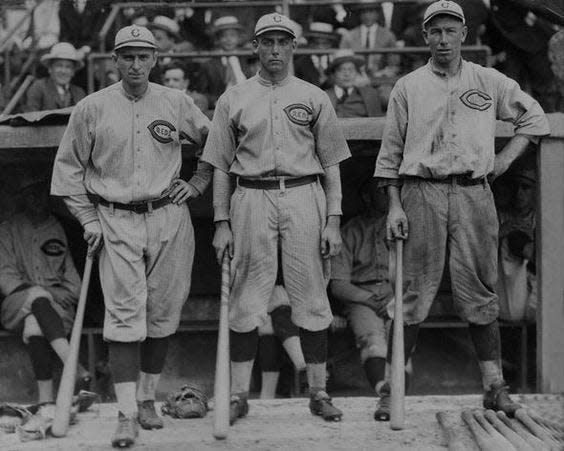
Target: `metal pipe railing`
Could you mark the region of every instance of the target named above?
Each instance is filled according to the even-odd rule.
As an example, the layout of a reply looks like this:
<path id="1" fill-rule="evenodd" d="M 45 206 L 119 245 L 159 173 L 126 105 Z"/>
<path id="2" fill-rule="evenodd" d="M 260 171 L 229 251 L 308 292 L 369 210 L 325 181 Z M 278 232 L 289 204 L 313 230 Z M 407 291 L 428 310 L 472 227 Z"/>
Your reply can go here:
<path id="1" fill-rule="evenodd" d="M 24 94 L 34 80 L 35 77 L 32 75 L 27 75 L 25 79 L 18 89 L 14 95 L 8 103 L 2 112 L 1 116 L 10 114 L 15 107 L 17 105 Z"/>

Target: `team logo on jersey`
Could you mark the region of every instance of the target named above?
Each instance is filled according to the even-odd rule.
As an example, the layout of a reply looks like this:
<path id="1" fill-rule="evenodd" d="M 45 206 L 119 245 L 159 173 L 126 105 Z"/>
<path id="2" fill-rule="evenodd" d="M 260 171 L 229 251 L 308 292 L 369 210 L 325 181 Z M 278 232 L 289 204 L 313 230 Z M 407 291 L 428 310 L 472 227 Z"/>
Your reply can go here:
<path id="1" fill-rule="evenodd" d="M 154 139 L 162 143 L 169 143 L 173 141 L 172 134 L 176 129 L 172 124 L 166 121 L 162 120 L 155 120 L 147 127 Z"/>
<path id="2" fill-rule="evenodd" d="M 66 247 L 65 243 L 57 239 L 48 239 L 41 247 L 42 252 L 49 256 L 59 256 L 63 255 L 66 251 Z"/>
<path id="3" fill-rule="evenodd" d="M 491 96 L 484 92 L 477 89 L 472 89 L 465 92 L 460 96 L 460 100 L 468 107 L 480 111 L 484 111 L 490 108 L 493 104 L 493 100 Z"/>
<path id="4" fill-rule="evenodd" d="M 309 106 L 302 104 L 298 103 L 296 104 L 292 104 L 283 109 L 290 120 L 291 121 L 299 125 L 309 125 L 313 118 L 313 112 Z"/>

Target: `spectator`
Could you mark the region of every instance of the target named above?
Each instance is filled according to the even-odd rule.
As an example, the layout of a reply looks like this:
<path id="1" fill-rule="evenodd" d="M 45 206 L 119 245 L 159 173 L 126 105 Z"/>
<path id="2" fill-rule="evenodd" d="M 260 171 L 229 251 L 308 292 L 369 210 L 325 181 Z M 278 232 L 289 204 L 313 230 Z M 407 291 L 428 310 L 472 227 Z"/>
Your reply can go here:
<path id="1" fill-rule="evenodd" d="M 0 319 L 4 328 L 22 337 L 30 355 L 33 369 L 37 382 L 39 402 L 54 402 L 51 351 L 55 352 L 64 364 L 69 352 L 69 343 L 66 337 L 72 326 L 80 288 L 80 279 L 71 258 L 66 237 L 61 225 L 50 213 L 48 203 L 48 180 L 26 176 L 22 180 L 19 187 L 23 202 L 23 212 L 16 215 L 0 226 L 0 289 L 2 296 Z M 82 389 L 90 380 L 90 374 L 80 365 L 78 372 Z"/>
<path id="2" fill-rule="evenodd" d="M 333 87 L 326 91 L 334 107 L 338 117 L 348 118 L 357 117 L 382 116 L 382 99 L 377 90 L 370 86 L 363 86 L 357 87 L 357 82 L 361 77 L 360 70 L 364 63 L 364 59 L 355 55 L 350 49 L 343 49 L 335 53 L 333 59 L 327 70 L 328 74 L 332 77 Z"/>
<path id="3" fill-rule="evenodd" d="M 555 76 L 555 80 L 557 96 L 557 100 L 555 103 L 556 111 L 564 112 L 564 29 L 554 34 L 549 41 L 549 47 L 548 56 L 551 62 L 551 68 Z"/>
<path id="4" fill-rule="evenodd" d="M 164 68 L 163 84 L 168 87 L 180 90 L 184 92 L 193 99 L 194 103 L 199 107 L 201 111 L 205 113 L 209 110 L 209 103 L 206 96 L 197 91 L 188 89 L 191 83 L 185 66 L 178 62 L 172 63 Z"/>
<path id="5" fill-rule="evenodd" d="M 300 55 L 295 57 L 294 62 L 294 68 L 295 76 L 326 90 L 330 85 L 327 74 L 327 70 L 332 56 L 328 54 L 321 54 L 319 55 Z M 304 36 L 307 40 L 307 48 L 312 49 L 326 50 L 337 47 L 342 36 L 334 30 L 333 25 L 323 22 L 311 22 L 309 29 L 304 32 Z"/>
<path id="6" fill-rule="evenodd" d="M 61 42 L 53 46 L 50 52 L 42 57 L 41 61 L 47 68 L 49 76 L 35 81 L 30 87 L 26 96 L 26 102 L 23 108 L 24 112 L 56 109 L 69 107 L 74 105 L 86 95 L 83 89 L 71 83 L 75 72 L 83 66 L 82 60 L 79 57 L 74 47 L 69 43 Z"/>
<path id="7" fill-rule="evenodd" d="M 21 47 L 27 49 L 36 49 L 41 51 L 45 51 L 50 48 L 59 41 L 60 27 L 60 23 L 58 15 L 59 5 L 59 0 L 44 0 L 40 2 L 36 0 L 26 0 L 25 3 L 27 9 L 32 11 L 32 16 L 20 30 L 26 30 L 21 43 Z"/>
<path id="8" fill-rule="evenodd" d="M 362 49 L 368 49 L 396 47 L 396 37 L 391 31 L 380 25 L 383 16 L 382 9 L 379 3 L 369 1 L 357 4 L 350 7 L 359 11 L 361 24 L 348 32 L 343 38 L 340 45 L 341 48 Z M 367 71 L 370 76 L 375 77 L 390 77 L 396 75 L 399 71 L 399 55 L 389 54 L 380 55 L 376 54 L 372 54 L 367 57 Z"/>
<path id="9" fill-rule="evenodd" d="M 201 76 L 198 85 L 198 90 L 206 95 L 210 104 L 214 106 L 220 95 L 228 88 L 235 85 L 251 76 L 246 58 L 240 58 L 236 56 L 224 56 L 220 58 L 212 58 L 202 64 Z M 242 36 L 243 28 L 235 16 L 223 16 L 214 21 L 213 27 L 216 49 L 226 52 L 232 52 L 238 50 L 242 42 Z"/>
<path id="10" fill-rule="evenodd" d="M 394 297 L 388 274 L 388 250 L 386 244 L 386 214 L 387 198 L 383 189 L 377 189 L 375 180 L 369 180 L 360 187 L 360 195 L 365 207 L 364 214 L 348 221 L 341 231 L 343 243 L 341 253 L 332 258 L 332 272 L 330 286 L 331 292 L 336 299 L 343 303 L 345 315 L 353 331 L 370 387 L 377 393 L 384 382 L 386 364 L 388 317 L 387 308 L 389 301 Z M 379 414 L 380 404 L 375 413 L 375 419 Z M 407 371 L 411 372 L 409 363 Z"/>
<path id="11" fill-rule="evenodd" d="M 499 272 L 496 292 L 499 296 L 500 312 L 500 318 L 506 320 L 521 320 L 525 319 L 534 322 L 536 318 L 537 297 L 536 292 L 535 243 L 536 207 L 536 176 L 534 167 L 521 167 L 511 171 L 505 178 L 510 187 L 509 192 L 513 195 L 506 207 L 498 211 L 500 228 L 499 235 Z"/>

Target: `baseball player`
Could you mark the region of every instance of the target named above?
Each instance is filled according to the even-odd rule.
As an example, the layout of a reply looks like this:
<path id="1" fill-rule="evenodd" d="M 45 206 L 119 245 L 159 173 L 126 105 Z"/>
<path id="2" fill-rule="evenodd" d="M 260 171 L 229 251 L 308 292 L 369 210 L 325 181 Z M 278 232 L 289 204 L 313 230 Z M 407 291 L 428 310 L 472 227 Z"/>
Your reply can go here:
<path id="1" fill-rule="evenodd" d="M 255 27 L 253 47 L 260 61 L 259 74 L 229 89 L 218 100 L 209 137 L 201 158 L 214 166 L 214 219 L 217 226 L 213 244 L 219 260 L 226 250 L 232 258 L 233 275 L 230 304 L 232 389 L 231 421 L 247 415 L 249 383 L 258 340 L 257 328 L 263 324 L 267 315 L 268 303 L 276 280 L 279 242 L 284 285 L 290 300 L 293 321 L 300 329 L 300 338 L 307 367 L 311 412 L 329 421 L 340 421 L 342 412 L 333 406 L 330 398 L 325 391 L 327 332 L 332 316 L 325 288 L 323 261 L 339 252 L 341 242 L 339 230 L 341 210 L 341 195 L 339 163 L 351 155 L 337 123 L 336 115 L 326 94 L 312 85 L 289 74 L 289 64 L 296 46 L 295 31 L 289 19 L 277 13 L 261 16 Z M 237 188 L 230 197 L 230 176 L 236 178 Z"/>
<path id="2" fill-rule="evenodd" d="M 498 317 L 498 299 L 494 291 L 497 274 L 498 223 L 493 198 L 488 181 L 506 171 L 515 159 L 524 153 L 529 143 L 549 133 L 547 118 L 538 103 L 520 89 L 517 83 L 491 68 L 486 68 L 461 59 L 461 48 L 467 33 L 463 9 L 455 2 L 442 0 L 431 4 L 424 13 L 423 34 L 432 56 L 427 64 L 400 79 L 391 93 L 381 149 L 377 159 L 375 174 L 388 189 L 389 199 L 387 234 L 389 239 L 405 239 L 403 308 L 404 318 L 405 355 L 408 359 L 416 341 L 419 324 L 425 320 L 438 289 L 447 255 L 450 269 L 454 306 L 460 317 L 469 323 L 469 330 L 479 361 L 484 392 L 484 407 L 513 414 L 518 405 L 511 400 L 502 374 Z M 496 156 L 493 150 L 497 118 L 508 121 L 515 126 L 515 135 Z M 387 395 L 390 387 L 386 384 L 381 391 Z M 392 350 L 390 338 L 388 345 L 388 361 Z"/>
<path id="3" fill-rule="evenodd" d="M 342 228 L 343 247 L 340 253 L 332 259 L 330 289 L 333 296 L 343 304 L 346 318 L 354 334 L 357 346 L 360 350 L 360 359 L 371 387 L 379 394 L 385 382 L 385 374 L 391 370 L 386 367 L 387 339 L 389 324 L 388 305 L 393 298 L 393 293 L 389 278 L 389 254 L 386 241 L 385 213 L 387 202 L 385 190 L 377 188 L 373 178 L 360 186 L 360 194 L 364 207 L 363 214 L 349 220 Z M 380 420 L 382 415 L 387 415 L 389 411 L 388 398 L 384 397 L 380 398 L 373 418 Z M 407 362 L 406 381 L 411 373 L 411 362 Z"/>
<path id="4" fill-rule="evenodd" d="M 72 327 L 80 288 L 80 280 L 71 257 L 66 236 L 59 222 L 49 212 L 48 181 L 25 174 L 19 186 L 24 210 L 2 224 L 0 228 L 0 291 L 4 298 L 1 302 L 0 320 L 5 329 L 22 336 L 28 350 L 37 383 L 39 403 L 54 402 L 51 348 L 64 364 L 69 352 L 68 333 Z M 91 378 L 86 370 L 79 365 L 78 375 L 85 383 Z"/>
<path id="5" fill-rule="evenodd" d="M 131 446 L 138 433 L 138 423 L 145 429 L 162 428 L 163 424 L 154 407 L 155 392 L 168 348 L 168 338 L 178 327 L 181 310 L 189 292 L 194 249 L 194 234 L 186 200 L 201 195 L 211 179 L 211 166 L 200 164 L 189 183 L 179 178 L 181 163 L 181 138 L 202 146 L 207 135 L 209 122 L 188 96 L 176 90 L 148 82 L 149 72 L 156 62 L 155 39 L 151 32 L 143 27 L 134 25 L 123 28 L 116 33 L 113 60 L 123 80 L 89 96 L 75 107 L 56 156 L 52 184 L 52 193 L 64 197 L 66 204 L 84 227 L 84 236 L 93 253 L 103 243 L 99 258 L 99 269 L 105 304 L 104 339 L 109 342 L 109 358 L 118 404 L 118 427 L 112 439 L 113 446 Z"/>

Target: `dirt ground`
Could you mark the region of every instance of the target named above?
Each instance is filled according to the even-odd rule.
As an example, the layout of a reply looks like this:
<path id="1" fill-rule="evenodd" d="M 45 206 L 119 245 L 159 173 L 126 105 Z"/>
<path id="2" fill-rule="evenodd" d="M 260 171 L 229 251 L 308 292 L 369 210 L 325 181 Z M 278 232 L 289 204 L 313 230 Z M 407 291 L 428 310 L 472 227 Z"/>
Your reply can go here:
<path id="1" fill-rule="evenodd" d="M 228 438 L 223 441 L 216 441 L 212 435 L 213 411 L 204 419 L 192 420 L 175 420 L 165 417 L 165 429 L 158 431 L 141 431 L 136 446 L 132 449 L 165 451 L 170 450 L 323 450 L 400 450 L 405 449 L 428 450 L 447 449 L 443 434 L 435 418 L 435 413 L 441 410 L 448 412 L 449 422 L 453 422 L 462 433 L 468 450 L 478 450 L 459 416 L 462 409 L 481 407 L 481 397 L 477 395 L 456 396 L 410 396 L 406 398 L 406 428 L 401 431 L 391 431 L 388 423 L 376 423 L 371 417 L 376 403 L 373 397 L 352 397 L 334 398 L 334 404 L 344 411 L 343 421 L 339 423 L 326 423 L 309 413 L 306 398 L 264 400 L 251 400 L 249 416 L 237 422 L 230 430 Z M 0 450 L 94 450 L 111 449 L 109 442 L 115 427 L 116 419 L 116 404 L 100 404 L 79 415 L 79 423 L 71 427 L 67 437 L 58 439 L 53 438 L 21 444 L 15 434 L 0 435 Z M 543 416 L 554 421 L 564 422 L 564 396 L 548 395 L 521 395 L 516 397 L 521 403 Z"/>

